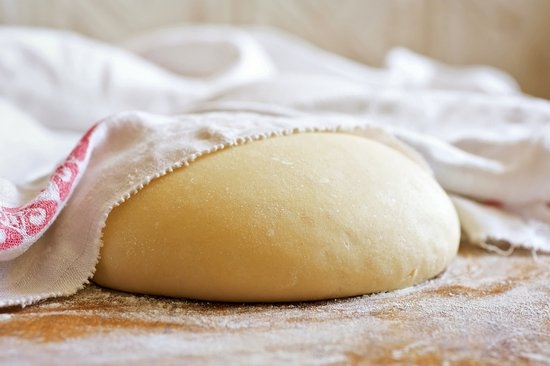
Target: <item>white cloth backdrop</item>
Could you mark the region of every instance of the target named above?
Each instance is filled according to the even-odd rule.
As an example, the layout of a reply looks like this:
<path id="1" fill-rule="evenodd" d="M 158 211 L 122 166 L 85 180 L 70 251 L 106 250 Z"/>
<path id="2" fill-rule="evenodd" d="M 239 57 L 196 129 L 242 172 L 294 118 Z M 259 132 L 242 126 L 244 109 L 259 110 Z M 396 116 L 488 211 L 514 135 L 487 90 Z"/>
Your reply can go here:
<path id="1" fill-rule="evenodd" d="M 401 48 L 388 53 L 386 68 L 375 70 L 322 51 L 294 38 L 267 29 L 196 26 L 158 31 L 114 46 L 93 41 L 74 34 L 42 29 L 0 27 L 0 284 L 0 306 L 31 303 L 44 298 L 75 293 L 93 273 L 99 251 L 101 230 L 108 211 L 152 179 L 190 162 L 202 154 L 276 134 L 315 130 L 337 130 L 380 139 L 417 159 L 416 155 L 387 135 L 393 135 L 422 156 L 455 203 L 467 241 L 501 252 L 504 246 L 550 252 L 550 102 L 522 95 L 512 77 L 492 68 L 452 68 Z"/>

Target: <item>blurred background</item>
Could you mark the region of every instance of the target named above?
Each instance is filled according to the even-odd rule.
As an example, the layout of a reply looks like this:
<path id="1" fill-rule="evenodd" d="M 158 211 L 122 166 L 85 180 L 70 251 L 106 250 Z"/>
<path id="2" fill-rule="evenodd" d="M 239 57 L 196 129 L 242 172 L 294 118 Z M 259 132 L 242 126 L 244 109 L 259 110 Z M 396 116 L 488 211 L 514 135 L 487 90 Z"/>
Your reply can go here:
<path id="1" fill-rule="evenodd" d="M 117 42 L 136 34 L 163 27 L 192 23 L 214 23 L 256 25 L 275 27 L 303 38 L 322 48 L 375 67 L 382 66 L 386 52 L 396 46 L 402 46 L 453 65 L 491 65 L 508 72 L 517 79 L 525 93 L 550 99 L 550 0 L 276 0 L 21 0 L 0 0 L 0 24 L 49 27 L 73 30 L 104 41 Z"/>

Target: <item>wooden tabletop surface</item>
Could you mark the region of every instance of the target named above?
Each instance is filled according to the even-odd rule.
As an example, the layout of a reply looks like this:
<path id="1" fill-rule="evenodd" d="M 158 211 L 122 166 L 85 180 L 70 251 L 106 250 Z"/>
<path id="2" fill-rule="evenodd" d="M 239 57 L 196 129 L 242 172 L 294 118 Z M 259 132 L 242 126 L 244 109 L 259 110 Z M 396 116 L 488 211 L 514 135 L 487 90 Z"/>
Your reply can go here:
<path id="1" fill-rule="evenodd" d="M 127 294 L 104 289 L 91 284 L 73 296 L 45 301 L 22 309 L 17 307 L 0 310 L 0 363 L 12 365 L 35 365 L 79 364 L 83 365 L 156 364 L 306 364 L 493 365 L 550 364 L 550 256 L 518 251 L 506 257 L 469 246 L 463 246 L 458 256 L 442 275 L 424 284 L 399 291 L 323 302 L 279 304 L 241 304 L 211 303 Z"/>

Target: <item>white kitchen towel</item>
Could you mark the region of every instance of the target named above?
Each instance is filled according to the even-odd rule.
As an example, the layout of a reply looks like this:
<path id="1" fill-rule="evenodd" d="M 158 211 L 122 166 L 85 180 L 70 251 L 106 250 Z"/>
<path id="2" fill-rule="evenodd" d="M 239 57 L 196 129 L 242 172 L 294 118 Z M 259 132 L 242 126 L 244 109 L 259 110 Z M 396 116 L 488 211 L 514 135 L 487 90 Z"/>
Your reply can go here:
<path id="1" fill-rule="evenodd" d="M 44 298 L 72 294 L 92 276 L 99 252 L 101 230 L 109 210 L 153 179 L 190 162 L 205 153 L 269 136 L 317 130 L 335 130 L 376 138 L 399 149 L 421 163 L 418 153 L 425 159 L 444 188 L 453 198 L 467 240 L 498 251 L 502 244 L 549 252 L 550 244 L 550 102 L 522 95 L 512 78 L 492 68 L 452 68 L 399 48 L 391 52 L 385 69 L 372 69 L 317 49 L 297 39 L 266 29 L 197 26 L 165 30 L 135 38 L 116 47 L 93 41 L 74 34 L 42 29 L 0 28 L 0 224 L 0 306 L 28 304 Z M 388 135 L 392 135 L 413 148 L 414 152 Z"/>

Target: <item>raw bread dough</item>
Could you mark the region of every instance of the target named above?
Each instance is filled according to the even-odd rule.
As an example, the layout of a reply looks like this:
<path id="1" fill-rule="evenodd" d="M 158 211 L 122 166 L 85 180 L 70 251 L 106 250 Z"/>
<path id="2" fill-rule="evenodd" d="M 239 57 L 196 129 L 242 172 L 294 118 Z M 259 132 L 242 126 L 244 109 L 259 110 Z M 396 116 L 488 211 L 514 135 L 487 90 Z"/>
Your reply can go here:
<path id="1" fill-rule="evenodd" d="M 342 133 L 301 133 L 256 141 L 203 156 L 191 164 L 155 180 L 110 213 L 104 229 L 101 256 L 94 279 L 100 285 L 124 291 L 208 300 L 254 302 L 271 302 L 328 299 L 403 288 L 434 277 L 446 267 L 457 252 L 460 232 L 457 216 L 449 198 L 428 172 L 397 151 L 369 139 Z"/>

